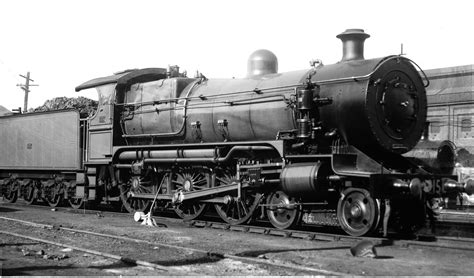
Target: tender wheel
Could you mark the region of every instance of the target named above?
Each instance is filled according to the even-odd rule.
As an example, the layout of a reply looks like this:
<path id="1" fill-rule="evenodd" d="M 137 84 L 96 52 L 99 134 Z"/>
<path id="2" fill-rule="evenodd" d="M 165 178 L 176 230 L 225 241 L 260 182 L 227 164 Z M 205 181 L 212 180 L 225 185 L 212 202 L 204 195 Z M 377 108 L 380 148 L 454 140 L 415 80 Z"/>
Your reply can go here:
<path id="1" fill-rule="evenodd" d="M 288 195 L 281 191 L 276 191 L 268 197 L 266 213 L 269 220 L 273 226 L 279 229 L 287 229 L 295 226 L 299 224 L 301 214 L 301 210 L 299 206 L 295 204 L 294 198 L 290 198 Z"/>
<path id="2" fill-rule="evenodd" d="M 13 180 L 8 180 L 4 182 L 3 187 L 3 193 L 2 191 L 3 199 L 6 201 L 10 203 L 15 203 L 18 197 L 18 185 L 17 181 Z"/>
<path id="3" fill-rule="evenodd" d="M 69 198 L 68 201 L 71 207 L 75 209 L 81 209 L 84 205 L 84 200 L 83 198 L 75 197 L 71 197 L 73 198 Z"/>
<path id="4" fill-rule="evenodd" d="M 342 229 L 348 234 L 354 236 L 361 236 L 366 235 L 372 232 L 377 228 L 380 218 L 380 211 L 378 203 L 372 198 L 367 190 L 358 188 L 349 188 L 344 191 L 338 203 L 337 212 L 337 216 Z"/>
<path id="5" fill-rule="evenodd" d="M 21 193 L 22 197 L 27 204 L 30 205 L 35 203 L 37 196 L 36 182 L 35 181 L 31 181 L 26 184 L 27 185 L 22 186 Z"/>
<path id="6" fill-rule="evenodd" d="M 173 173 L 171 181 L 172 185 L 174 189 L 174 193 L 180 191 L 185 192 L 201 190 L 209 187 L 209 174 L 200 172 L 196 170 L 187 170 L 177 173 Z M 207 208 L 207 204 L 197 202 L 189 201 L 190 202 L 185 201 L 177 205 L 174 209 L 178 216 L 185 220 L 192 220 L 197 218 L 201 216 L 205 213 Z"/>
<path id="7" fill-rule="evenodd" d="M 227 204 L 215 204 L 215 209 L 219 216 L 226 222 L 233 225 L 237 225 L 241 224 L 246 223 L 251 220 L 251 218 L 258 206 L 261 200 L 262 194 L 252 192 L 244 189 L 240 200 L 235 200 L 231 199 Z M 235 176 L 226 173 L 216 176 L 216 186 L 224 185 L 229 184 L 233 182 L 238 182 L 235 178 Z M 237 197 L 237 193 L 234 193 L 235 196 L 228 196 L 232 198 Z"/>
<path id="8" fill-rule="evenodd" d="M 120 197 L 122 201 L 123 205 L 128 212 L 133 213 L 139 211 L 144 211 L 150 206 L 152 201 L 149 199 L 142 199 L 133 197 L 137 194 L 153 194 L 153 186 L 151 181 L 142 177 L 138 176 L 134 176 L 125 184 L 119 184 L 120 193 Z"/>
<path id="9" fill-rule="evenodd" d="M 44 198 L 50 207 L 56 207 L 62 202 L 64 193 L 63 189 L 63 185 L 60 183 L 55 183 L 53 184 L 45 187 L 44 192 Z"/>
<path id="10" fill-rule="evenodd" d="M 79 209 L 83 207 L 84 203 L 84 198 L 82 197 L 76 197 L 76 182 L 72 180 L 71 185 L 68 190 L 68 202 L 72 208 L 77 209 Z"/>

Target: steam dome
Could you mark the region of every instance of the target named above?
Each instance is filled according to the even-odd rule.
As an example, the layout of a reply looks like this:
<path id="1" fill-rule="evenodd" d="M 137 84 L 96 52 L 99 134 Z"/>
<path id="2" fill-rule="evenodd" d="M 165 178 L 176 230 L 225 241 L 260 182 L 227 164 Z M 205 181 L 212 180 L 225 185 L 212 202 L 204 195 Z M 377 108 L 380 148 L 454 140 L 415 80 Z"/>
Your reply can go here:
<path id="1" fill-rule="evenodd" d="M 278 60 L 275 54 L 267 49 L 261 49 L 256 51 L 251 54 L 248 60 L 247 67 L 247 76 L 252 77 L 276 73 L 278 72 Z"/>

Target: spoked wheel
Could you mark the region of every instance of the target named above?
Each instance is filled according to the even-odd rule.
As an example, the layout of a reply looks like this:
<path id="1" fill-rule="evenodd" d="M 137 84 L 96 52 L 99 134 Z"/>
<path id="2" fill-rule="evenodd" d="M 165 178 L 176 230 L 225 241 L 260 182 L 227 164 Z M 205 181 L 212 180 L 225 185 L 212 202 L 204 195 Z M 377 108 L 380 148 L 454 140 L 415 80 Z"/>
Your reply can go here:
<path id="1" fill-rule="evenodd" d="M 77 197 L 76 194 L 76 185 L 75 181 L 72 181 L 71 184 L 72 185 L 68 190 L 68 202 L 72 208 L 77 209 L 79 209 L 83 207 L 84 203 L 84 198 L 82 197 Z"/>
<path id="2" fill-rule="evenodd" d="M 79 209 L 83 207 L 84 205 L 84 198 L 76 197 L 71 197 L 73 198 L 69 198 L 68 201 L 71 207 L 75 209 Z"/>
<path id="3" fill-rule="evenodd" d="M 119 184 L 120 193 L 120 197 L 122 201 L 123 205 L 127 211 L 131 213 L 144 211 L 150 206 L 152 201 L 149 199 L 135 198 L 134 196 L 137 194 L 153 194 L 153 185 L 151 181 L 142 177 L 138 176 L 134 176 L 125 184 Z"/>
<path id="4" fill-rule="evenodd" d="M 35 203 L 37 196 L 36 182 L 35 181 L 31 181 L 21 187 L 21 193 L 22 197 L 27 204 L 30 205 Z"/>
<path id="5" fill-rule="evenodd" d="M 45 200 L 51 208 L 52 207 L 56 207 L 62 202 L 64 193 L 63 190 L 63 185 L 60 183 L 55 183 L 45 188 L 44 192 L 44 196 Z"/>
<path id="6" fill-rule="evenodd" d="M 179 173 L 173 173 L 171 177 L 171 182 L 175 192 L 187 192 L 200 190 L 204 189 L 209 188 L 209 174 L 198 170 L 189 169 Z M 177 205 L 174 209 L 178 216 L 185 220 L 192 220 L 197 218 L 201 216 L 205 213 L 207 208 L 207 204 L 191 201 L 185 201 Z"/>
<path id="7" fill-rule="evenodd" d="M 225 204 L 215 204 L 215 209 L 219 216 L 226 222 L 233 225 L 237 225 L 241 224 L 246 223 L 251 220 L 251 218 L 258 206 L 260 202 L 262 195 L 258 193 L 253 192 L 244 189 L 241 196 L 240 200 L 229 200 L 229 202 Z M 236 176 L 226 173 L 216 176 L 216 186 L 231 184 L 233 182 L 237 183 L 239 181 L 234 177 Z M 238 193 L 234 193 L 231 197 L 236 197 Z"/>
<path id="8" fill-rule="evenodd" d="M 343 230 L 348 234 L 354 236 L 361 236 L 366 235 L 373 231 L 377 228 L 380 218 L 380 211 L 378 202 L 372 198 L 367 190 L 359 188 L 349 188 L 344 191 L 341 198 L 339 200 L 337 210 L 337 214 L 338 220 Z"/>
<path id="9" fill-rule="evenodd" d="M 287 229 L 296 226 L 299 222 L 301 217 L 301 211 L 300 206 L 296 205 L 295 199 L 290 197 L 285 193 L 281 191 L 276 191 L 269 196 L 267 202 L 268 206 L 266 210 L 267 216 L 269 220 L 273 226 L 279 229 Z"/>
<path id="10" fill-rule="evenodd" d="M 17 181 L 13 180 L 7 180 L 6 183 L 3 184 L 3 199 L 8 202 L 11 203 L 17 202 L 16 201 L 18 197 L 18 185 Z"/>

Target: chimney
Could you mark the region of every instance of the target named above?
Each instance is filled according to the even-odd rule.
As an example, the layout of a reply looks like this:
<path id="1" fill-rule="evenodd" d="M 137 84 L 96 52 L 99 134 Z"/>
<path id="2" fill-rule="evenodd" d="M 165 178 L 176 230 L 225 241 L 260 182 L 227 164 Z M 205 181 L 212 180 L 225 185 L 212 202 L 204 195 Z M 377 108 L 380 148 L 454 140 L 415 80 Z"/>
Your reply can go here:
<path id="1" fill-rule="evenodd" d="M 364 43 L 365 39 L 369 38 L 371 35 L 366 34 L 363 29 L 347 29 L 346 31 L 336 36 L 338 38 L 342 40 L 343 46 L 343 56 L 340 62 L 355 60 L 364 60 Z"/>

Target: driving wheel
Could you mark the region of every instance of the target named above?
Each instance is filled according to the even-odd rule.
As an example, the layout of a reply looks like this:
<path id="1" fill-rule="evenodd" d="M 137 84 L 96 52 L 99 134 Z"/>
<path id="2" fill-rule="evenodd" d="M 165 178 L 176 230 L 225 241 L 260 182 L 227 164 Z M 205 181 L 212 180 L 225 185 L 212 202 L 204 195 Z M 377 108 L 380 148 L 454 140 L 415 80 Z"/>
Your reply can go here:
<path id="1" fill-rule="evenodd" d="M 241 199 L 237 198 L 237 194 L 236 192 L 230 195 L 226 196 L 228 201 L 225 203 L 219 203 L 214 205 L 216 211 L 221 218 L 226 222 L 233 225 L 237 225 L 241 224 L 246 223 L 251 220 L 251 218 L 255 212 L 261 200 L 262 195 L 247 189 L 243 189 L 241 195 Z M 217 175 L 216 180 L 216 186 L 221 186 L 239 182 L 235 177 L 235 175 L 224 173 Z"/>
<path id="2" fill-rule="evenodd" d="M 191 169 L 187 169 L 180 172 L 173 173 L 171 177 L 171 182 L 175 192 L 188 192 L 201 190 L 209 187 L 209 174 L 198 170 Z M 185 201 L 178 204 L 174 209 L 178 216 L 185 220 L 192 220 L 197 218 L 201 216 L 205 213 L 207 208 L 207 204 L 201 203 L 197 201 Z"/>
<path id="3" fill-rule="evenodd" d="M 138 212 L 142 212 L 146 210 L 151 204 L 151 199 L 146 199 L 134 197 L 138 194 L 149 194 L 153 193 L 153 187 L 152 182 L 144 177 L 138 176 L 132 176 L 127 183 L 119 183 L 120 196 L 123 205 L 126 210 L 131 213 Z"/>

